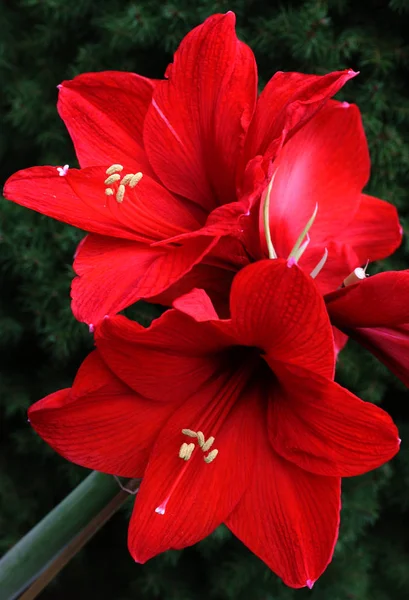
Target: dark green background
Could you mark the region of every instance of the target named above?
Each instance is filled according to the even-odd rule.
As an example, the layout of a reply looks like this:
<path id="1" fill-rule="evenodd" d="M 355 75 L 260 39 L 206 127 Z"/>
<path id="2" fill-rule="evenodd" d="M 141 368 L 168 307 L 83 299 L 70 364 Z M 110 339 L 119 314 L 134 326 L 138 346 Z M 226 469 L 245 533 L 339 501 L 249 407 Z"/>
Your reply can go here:
<path id="1" fill-rule="evenodd" d="M 2 181 L 15 170 L 37 164 L 76 164 L 70 140 L 56 112 L 57 83 L 82 72 L 107 69 L 130 70 L 152 77 L 160 77 L 183 35 L 210 14 L 233 9 L 237 14 L 239 36 L 255 50 L 262 84 L 277 70 L 295 70 L 319 73 L 349 67 L 362 71 L 360 76 L 348 84 L 339 97 L 359 104 L 364 118 L 373 163 L 369 192 L 394 202 L 400 210 L 403 226 L 409 222 L 409 0 L 347 0 L 276 2 L 235 0 L 226 3 L 201 0 L 194 5 L 187 0 L 166 3 L 152 0 L 139 3 L 122 0 L 0 0 L 0 173 Z M 409 597 L 409 510 L 408 392 L 366 353 L 351 344 L 339 360 L 339 379 L 365 399 L 382 404 L 398 422 L 403 440 L 401 454 L 391 463 L 363 477 L 345 480 L 341 534 L 332 565 L 311 591 L 288 589 L 222 527 L 193 549 L 159 556 L 144 566 L 135 565 L 126 550 L 127 515 L 131 505 L 109 523 L 39 598 L 46 599 L 96 598 L 115 600 L 142 599 L 197 600 L 201 599 L 278 600 L 312 597 L 316 600 L 401 600 Z M 0 213 L 0 382 L 2 447 L 0 482 L 0 551 L 6 551 L 86 474 L 57 456 L 32 431 L 25 420 L 28 405 L 55 389 L 70 385 L 74 372 L 93 343 L 86 327 L 75 322 L 70 312 L 69 295 L 72 255 L 82 233 L 3 201 Z M 408 261 L 408 240 L 394 258 L 375 268 L 405 268 Z"/>

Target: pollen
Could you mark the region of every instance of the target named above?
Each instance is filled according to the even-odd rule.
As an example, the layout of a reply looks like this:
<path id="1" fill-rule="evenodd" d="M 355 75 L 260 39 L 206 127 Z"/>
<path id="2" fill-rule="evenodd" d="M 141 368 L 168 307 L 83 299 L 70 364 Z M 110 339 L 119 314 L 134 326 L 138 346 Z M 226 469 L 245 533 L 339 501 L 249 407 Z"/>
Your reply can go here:
<path id="1" fill-rule="evenodd" d="M 120 203 L 122 203 L 124 198 L 125 192 L 125 186 L 122 184 L 120 184 L 118 190 L 116 194 L 116 200 Z"/>
<path id="2" fill-rule="evenodd" d="M 132 179 L 135 176 L 132 174 L 128 174 L 124 176 L 120 182 L 120 185 L 125 185 L 129 184 Z"/>
<path id="3" fill-rule="evenodd" d="M 218 451 L 217 449 L 213 449 L 208 455 L 204 457 L 204 461 L 208 464 L 212 462 L 216 457 L 218 455 Z"/>
<path id="4" fill-rule="evenodd" d="M 129 186 L 132 188 L 134 188 L 139 182 L 142 179 L 143 175 L 141 172 L 139 172 L 135 174 L 130 181 Z"/>
<path id="5" fill-rule="evenodd" d="M 197 437 L 197 433 L 195 431 L 188 429 L 182 429 L 182 434 L 191 437 L 195 438 Z"/>
<path id="6" fill-rule="evenodd" d="M 195 444 L 194 443 L 186 444 L 188 443 L 183 443 L 180 448 L 179 453 L 179 457 L 184 460 L 187 461 L 190 459 L 195 448 Z"/>
<path id="7" fill-rule="evenodd" d="M 205 452 L 209 450 L 213 444 L 215 440 L 216 439 L 212 436 L 210 436 L 207 441 L 203 444 L 201 448 L 202 448 L 203 452 Z"/>
<path id="8" fill-rule="evenodd" d="M 122 171 L 124 167 L 122 165 L 118 164 L 113 164 L 106 170 L 106 174 L 109 175 L 111 175 L 115 173 L 120 172 Z"/>
<path id="9" fill-rule="evenodd" d="M 117 164 L 112 164 L 106 171 L 107 177 L 104 182 L 106 186 L 118 183 L 119 184 L 117 189 L 109 188 L 105 189 L 105 194 L 108 196 L 115 196 L 115 198 L 118 203 L 122 203 L 124 199 L 126 191 L 126 185 L 133 189 L 143 177 L 143 172 L 125 174 L 123 177 L 119 174 L 124 169 L 123 165 Z"/>
<path id="10" fill-rule="evenodd" d="M 206 441 L 206 439 L 202 431 L 196 431 L 189 429 L 183 429 L 182 434 L 192 438 L 196 438 L 199 446 L 204 453 L 208 451 L 212 446 L 215 440 L 215 438 L 211 435 Z M 185 460 L 189 460 L 195 447 L 194 443 L 187 444 L 183 443 L 179 451 L 179 457 Z M 216 457 L 218 453 L 218 449 L 213 449 L 208 455 L 204 457 L 205 462 L 208 463 L 212 462 Z"/>
<path id="11" fill-rule="evenodd" d="M 121 178 L 122 177 L 118 174 L 112 174 L 104 181 L 105 185 L 110 185 L 115 182 L 120 180 Z"/>
<path id="12" fill-rule="evenodd" d="M 197 436 L 199 447 L 203 448 L 203 447 L 205 443 L 205 438 L 203 432 L 199 431 L 198 431 L 196 435 L 198 435 Z"/>

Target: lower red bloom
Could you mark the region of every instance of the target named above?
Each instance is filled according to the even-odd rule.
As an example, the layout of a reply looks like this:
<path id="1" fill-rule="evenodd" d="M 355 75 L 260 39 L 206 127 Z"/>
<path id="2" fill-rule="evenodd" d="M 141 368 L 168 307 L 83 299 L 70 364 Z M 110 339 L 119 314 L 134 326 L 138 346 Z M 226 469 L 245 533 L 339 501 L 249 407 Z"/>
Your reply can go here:
<path id="1" fill-rule="evenodd" d="M 96 350 L 84 361 L 71 389 L 59 391 L 33 405 L 28 413 L 33 427 L 59 453 L 78 464 L 121 476 L 143 477 L 129 528 L 129 548 L 136 561 L 142 562 L 169 548 L 179 549 L 201 540 L 223 522 L 291 587 L 312 586 L 331 559 L 339 527 L 340 477 L 360 474 L 381 465 L 397 452 L 399 444 L 396 428 L 388 415 L 375 405 L 363 402 L 333 381 L 334 365 L 333 337 L 325 305 L 314 283 L 297 267 L 280 260 L 261 261 L 242 270 L 233 283 L 230 303 L 231 319 L 220 321 L 206 293 L 195 289 L 146 329 L 122 317 L 106 318 L 96 330 Z"/>

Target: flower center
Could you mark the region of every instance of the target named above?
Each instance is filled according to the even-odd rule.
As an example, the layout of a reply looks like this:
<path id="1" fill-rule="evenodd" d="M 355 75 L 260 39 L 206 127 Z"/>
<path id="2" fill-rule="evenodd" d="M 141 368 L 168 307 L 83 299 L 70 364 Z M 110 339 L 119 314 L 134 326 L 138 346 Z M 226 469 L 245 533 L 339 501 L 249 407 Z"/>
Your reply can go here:
<path id="1" fill-rule="evenodd" d="M 182 434 L 192 438 L 197 438 L 198 445 L 204 453 L 208 451 L 214 443 L 215 439 L 212 435 L 206 440 L 203 432 L 199 431 L 196 432 L 190 429 L 183 429 Z M 179 457 L 185 460 L 185 461 L 189 460 L 195 448 L 195 444 L 193 443 L 188 444 L 184 443 L 181 446 L 179 453 Z M 213 461 L 216 457 L 218 453 L 218 449 L 214 449 L 206 456 L 204 456 L 204 460 L 207 464 Z"/>
<path id="2" fill-rule="evenodd" d="M 126 185 L 133 189 L 143 177 L 143 172 L 131 173 L 121 176 L 120 174 L 124 169 L 123 165 L 117 164 L 112 164 L 106 171 L 107 177 L 104 182 L 106 186 L 110 186 L 114 184 L 119 184 L 113 188 L 111 187 L 106 187 L 105 192 L 106 196 L 113 196 L 114 194 L 118 204 L 123 202 L 126 190 Z"/>
<path id="3" fill-rule="evenodd" d="M 208 464 L 212 462 L 218 454 L 218 450 L 214 449 L 208 452 L 216 439 L 212 435 L 206 440 L 202 431 L 194 431 L 190 429 L 183 429 L 181 434 L 188 436 L 188 437 L 197 439 L 198 446 L 204 453 L 209 452 L 203 457 L 205 463 Z M 165 515 L 167 505 L 172 495 L 183 476 L 188 465 L 186 464 L 181 470 L 172 485 L 165 499 L 155 510 L 156 514 Z M 178 456 L 186 462 L 189 461 L 193 453 L 196 448 L 195 443 L 189 443 L 184 442 L 180 447 Z"/>

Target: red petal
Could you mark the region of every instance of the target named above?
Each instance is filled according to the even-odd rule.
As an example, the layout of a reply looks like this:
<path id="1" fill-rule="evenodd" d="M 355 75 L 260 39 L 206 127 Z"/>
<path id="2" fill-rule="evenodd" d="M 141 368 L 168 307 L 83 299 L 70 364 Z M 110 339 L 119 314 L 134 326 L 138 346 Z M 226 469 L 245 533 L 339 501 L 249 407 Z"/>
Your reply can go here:
<path id="1" fill-rule="evenodd" d="M 217 241 L 210 237 L 200 237 L 183 241 L 178 246 L 149 246 L 126 240 L 115 239 L 91 234 L 86 239 L 79 250 L 74 263 L 74 269 L 78 276 L 72 283 L 72 309 L 77 319 L 89 323 L 96 324 L 107 315 L 113 315 L 142 298 L 147 298 L 159 294 L 181 278 L 210 251 L 212 247 Z"/>
<path id="2" fill-rule="evenodd" d="M 144 176 L 135 188 L 126 188 L 125 196 L 121 204 L 116 200 L 115 195 L 106 197 L 104 181 L 108 178 L 104 167 L 96 167 L 79 170 L 71 169 L 62 178 L 55 167 L 35 167 L 15 173 L 7 182 L 3 193 L 8 199 L 46 215 L 88 231 L 123 238 L 153 241 L 171 237 L 199 228 L 200 224 L 182 201 L 171 196 L 163 187 L 148 176 Z M 111 186 L 115 193 L 118 185 Z M 124 169 L 123 174 L 130 172 Z"/>
<path id="3" fill-rule="evenodd" d="M 88 73 L 80 75 L 69 81 L 64 81 L 59 88 L 58 110 L 67 127 L 74 144 L 80 166 L 84 167 L 119 163 L 135 166 L 148 174 L 153 174 L 143 148 L 142 133 L 143 122 L 151 101 L 154 85 L 153 81 L 132 73 L 110 71 L 97 73 Z"/>
<path id="4" fill-rule="evenodd" d="M 152 105 L 147 114 L 144 126 L 144 142 L 149 159 L 157 174 L 165 185 L 174 192 L 190 199 L 209 211 L 219 204 L 226 204 L 235 200 L 235 183 L 237 160 L 241 150 L 245 133 L 253 112 L 257 94 L 257 80 L 255 60 L 251 50 L 244 44 L 238 41 L 235 34 L 235 15 L 230 12 L 225 15 L 214 15 L 188 34 L 182 42 L 167 73 L 169 80 L 157 84 L 153 97 Z"/>
<path id="5" fill-rule="evenodd" d="M 265 351 L 270 359 L 299 365 L 309 368 L 329 377 L 333 377 L 334 367 L 334 348 L 332 332 L 324 302 L 312 279 L 308 277 L 296 266 L 288 267 L 286 261 L 279 259 L 256 262 L 240 271 L 233 281 L 230 305 L 233 325 L 239 344 L 257 347 Z"/>
<path id="6" fill-rule="evenodd" d="M 375 355 L 380 360 L 409 388 L 409 363 L 408 359 L 409 353 L 409 323 L 406 324 L 389 327 L 357 328 L 351 331 L 351 336 Z"/>
<path id="7" fill-rule="evenodd" d="M 266 162 L 273 160 L 283 141 L 301 128 L 324 104 L 331 97 L 337 93 L 346 82 L 357 74 L 351 70 L 328 73 L 324 76 L 277 72 L 267 84 L 258 100 L 254 117 L 249 128 L 245 146 L 245 163 L 256 155 L 263 154 Z"/>
<path id="8" fill-rule="evenodd" d="M 142 563 L 159 553 L 171 548 L 179 549 L 191 545 L 204 538 L 226 519 L 227 515 L 234 509 L 248 484 L 253 471 L 258 428 L 262 420 L 260 401 L 257 395 L 237 389 L 237 380 L 226 380 L 225 376 L 204 387 L 180 408 L 162 430 L 151 456 L 135 505 L 129 530 L 129 548 L 135 560 Z M 210 436 L 216 437 L 212 448 L 218 449 L 218 456 L 209 464 L 204 463 L 204 455 L 197 445 L 189 461 L 185 462 L 177 456 L 182 443 L 196 441 L 180 433 L 185 428 L 202 431 L 207 440 Z M 157 507 L 165 514 L 157 514 Z M 226 414 L 226 404 L 231 406 Z"/>
<path id="9" fill-rule="evenodd" d="M 233 271 L 201 263 L 202 264 L 195 265 L 191 271 L 161 294 L 157 296 L 150 298 L 151 302 L 162 304 L 166 306 L 171 306 L 176 299 L 186 294 L 196 287 L 200 286 L 208 294 L 217 313 L 222 318 L 227 318 L 229 315 L 229 295 L 230 289 L 235 273 Z"/>
<path id="10" fill-rule="evenodd" d="M 218 316 L 212 303 L 209 297 L 203 289 L 197 289 L 195 288 L 187 294 L 178 298 L 173 302 L 173 306 L 179 311 L 190 316 L 194 319 L 199 322 L 205 321 L 218 320 Z"/>
<path id="11" fill-rule="evenodd" d="M 368 179 L 370 166 L 367 145 L 359 111 L 353 104 L 346 107 L 342 103 L 330 102 L 286 144 L 275 161 L 275 177 L 270 198 L 270 225 L 273 244 L 279 256 L 287 257 L 318 204 L 318 214 L 310 231 L 311 245 L 320 245 L 331 239 L 337 239 L 339 231 L 344 229 L 351 220 L 358 209 L 361 191 Z M 262 243 L 264 243 L 264 232 L 262 232 Z"/>
<path id="12" fill-rule="evenodd" d="M 253 552 L 260 558 L 290 587 L 298 588 L 307 586 L 311 587 L 325 569 L 332 557 L 339 527 L 340 495 L 340 479 L 331 477 L 323 477 L 309 473 L 286 461 L 274 453 L 268 443 L 265 433 L 258 436 L 259 444 L 259 459 L 253 463 L 253 481 L 237 507 L 227 519 L 226 524 L 237 537 Z"/>
<path id="13" fill-rule="evenodd" d="M 382 200 L 363 194 L 362 194 L 359 208 L 352 221 L 343 232 L 339 235 L 339 239 L 344 243 L 352 246 L 359 259 L 360 264 L 364 264 L 367 260 L 372 261 L 384 259 L 390 255 L 398 248 L 401 243 L 402 237 L 402 228 L 400 224 L 397 209 L 391 204 Z"/>
<path id="14" fill-rule="evenodd" d="M 219 370 L 223 358 L 222 351 L 231 344 L 211 323 L 198 323 L 185 314 L 172 310 L 165 313 L 147 329 L 123 317 L 116 317 L 104 320 L 95 332 L 96 344 L 104 360 L 118 377 L 137 392 L 153 400 L 162 401 L 171 396 L 183 402 Z"/>
<path id="15" fill-rule="evenodd" d="M 269 407 L 269 436 L 274 449 L 283 457 L 304 469 L 322 475 L 344 477 L 358 475 L 380 466 L 392 458 L 399 451 L 399 439 L 396 427 L 388 414 L 373 404 L 362 401 L 347 390 L 335 383 L 313 372 L 295 366 L 278 368 L 275 362 L 274 370 L 280 381 L 280 387 L 273 393 Z"/>
<path id="16" fill-rule="evenodd" d="M 325 300 L 331 321 L 337 327 L 347 330 L 358 327 L 379 327 L 397 325 L 409 323 L 409 270 L 403 271 L 380 273 L 364 280 L 357 284 L 346 287 L 326 296 Z"/>
<path id="17" fill-rule="evenodd" d="M 116 378 L 103 363 L 97 352 L 93 352 L 83 363 L 71 389 L 65 389 L 50 395 L 31 406 L 29 413 L 31 425 L 42 438 L 60 454 L 69 460 L 84 467 L 126 477 L 142 477 L 149 457 L 150 450 L 164 422 L 176 407 L 172 402 L 158 404 L 139 396 Z"/>

